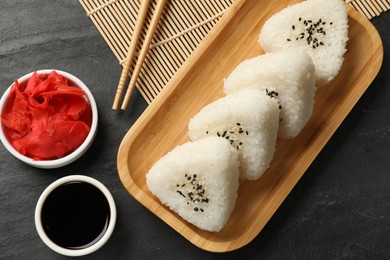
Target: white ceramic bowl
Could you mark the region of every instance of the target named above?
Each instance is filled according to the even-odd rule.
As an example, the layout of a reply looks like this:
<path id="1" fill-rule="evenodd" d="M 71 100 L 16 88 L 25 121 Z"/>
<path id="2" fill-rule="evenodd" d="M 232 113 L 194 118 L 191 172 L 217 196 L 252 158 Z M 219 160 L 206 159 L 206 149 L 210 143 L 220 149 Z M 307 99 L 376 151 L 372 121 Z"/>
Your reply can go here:
<path id="1" fill-rule="evenodd" d="M 43 192 L 38 200 L 35 211 L 35 225 L 38 233 L 43 242 L 50 248 L 54 251 L 60 254 L 68 256 L 81 256 L 89 254 L 94 252 L 103 246 L 108 240 L 112 234 L 116 223 L 117 213 L 115 203 L 113 198 L 111 194 L 107 188 L 100 182 L 93 178 L 87 176 L 79 175 L 71 175 L 59 179 L 48 186 Z M 91 184 L 99 189 L 103 194 L 107 200 L 109 205 L 110 211 L 110 219 L 109 219 L 106 231 L 102 237 L 95 243 L 85 248 L 79 249 L 70 249 L 62 247 L 54 243 L 47 235 L 44 230 L 41 219 L 41 215 L 43 206 L 45 201 L 48 197 L 55 189 L 64 184 L 73 182 L 82 182 Z"/>
<path id="2" fill-rule="evenodd" d="M 79 87 L 85 92 L 88 99 L 90 103 L 92 110 L 92 122 L 89 134 L 81 145 L 74 151 L 68 155 L 58 159 L 50 160 L 34 160 L 30 158 L 19 153 L 10 143 L 6 137 L 3 130 L 3 125 L 1 122 L 0 133 L 0 139 L 3 144 L 10 153 L 17 158 L 27 164 L 39 168 L 43 168 L 48 169 L 61 167 L 69 164 L 73 162 L 82 156 L 88 149 L 92 143 L 95 137 L 97 131 L 98 119 L 98 112 L 96 103 L 94 98 L 92 94 L 86 85 L 79 79 L 73 75 L 63 71 L 55 70 L 58 74 L 62 75 L 68 79 Z M 0 113 L 2 113 L 5 104 L 13 84 L 5 91 L 0 101 Z M 21 83 L 26 81 L 32 76 L 33 72 L 32 72 L 18 79 L 18 82 Z M 48 74 L 55 69 L 49 69 L 47 70 L 43 70 L 35 71 L 39 74 Z"/>

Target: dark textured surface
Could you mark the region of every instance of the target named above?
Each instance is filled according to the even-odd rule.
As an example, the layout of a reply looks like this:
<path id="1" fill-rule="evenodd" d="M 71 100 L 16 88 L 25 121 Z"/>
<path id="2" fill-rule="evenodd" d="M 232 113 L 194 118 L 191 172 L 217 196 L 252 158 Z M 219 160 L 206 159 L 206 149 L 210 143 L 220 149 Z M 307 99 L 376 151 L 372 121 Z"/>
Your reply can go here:
<path id="1" fill-rule="evenodd" d="M 123 187 L 117 175 L 116 164 L 117 149 L 124 135 L 147 106 L 138 92 L 134 96 L 127 112 L 112 112 L 111 107 L 115 88 L 121 72 L 121 67 L 77 0 L 1 0 L 0 8 L 0 92 L 4 91 L 17 77 L 38 69 L 53 68 L 69 72 L 79 77 L 89 86 L 97 101 L 100 119 L 98 134 L 92 147 L 81 159 L 67 167 L 55 170 L 36 169 L 23 164 L 9 154 L 1 144 L 0 149 L 0 259 L 65 259 L 45 246 L 36 233 L 33 216 L 36 203 L 42 191 L 52 182 L 60 177 L 72 174 L 82 174 L 96 178 L 108 187 L 117 203 L 118 215 L 117 225 L 112 237 L 105 246 L 85 259 L 215 259 L 221 258 L 268 259 L 379 259 L 390 258 L 390 58 L 390 12 L 372 20 L 382 38 L 385 53 L 383 66 L 378 76 L 264 229 L 250 244 L 234 252 L 219 254 L 209 253 L 195 247 L 133 199 Z"/>

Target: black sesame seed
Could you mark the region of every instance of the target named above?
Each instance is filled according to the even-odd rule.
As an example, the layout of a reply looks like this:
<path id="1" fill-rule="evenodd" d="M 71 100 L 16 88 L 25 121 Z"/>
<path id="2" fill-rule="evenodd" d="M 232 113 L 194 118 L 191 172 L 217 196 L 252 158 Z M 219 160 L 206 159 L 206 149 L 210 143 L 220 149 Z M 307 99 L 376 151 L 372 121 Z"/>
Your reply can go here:
<path id="1" fill-rule="evenodd" d="M 292 25 L 292 30 L 295 30 L 295 25 Z"/>
<path id="2" fill-rule="evenodd" d="M 177 190 L 177 194 L 178 193 L 185 198 L 187 197 L 179 190 Z"/>
<path id="3" fill-rule="evenodd" d="M 195 207 L 194 210 L 195 211 L 197 212 L 199 210 L 198 207 Z"/>

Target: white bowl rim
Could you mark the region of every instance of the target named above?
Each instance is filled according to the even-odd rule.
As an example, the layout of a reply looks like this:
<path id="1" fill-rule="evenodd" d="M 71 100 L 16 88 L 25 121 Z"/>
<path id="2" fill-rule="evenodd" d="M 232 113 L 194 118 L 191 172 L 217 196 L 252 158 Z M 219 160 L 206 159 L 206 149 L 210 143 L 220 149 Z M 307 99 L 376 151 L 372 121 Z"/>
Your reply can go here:
<path id="1" fill-rule="evenodd" d="M 35 214 L 34 216 L 36 229 L 40 237 L 45 244 L 54 251 L 60 254 L 68 256 L 81 256 L 89 254 L 94 252 L 103 246 L 108 240 L 112 234 L 116 223 L 117 213 L 115 202 L 109 190 L 102 183 L 95 179 L 91 177 L 83 175 L 70 175 L 61 178 L 55 181 L 48 186 L 43 192 L 39 198 L 35 210 Z M 43 228 L 41 220 L 41 213 L 43 205 L 50 193 L 58 187 L 64 184 L 71 182 L 83 182 L 88 183 L 96 187 L 103 193 L 107 200 L 109 204 L 110 212 L 110 218 L 107 229 L 103 236 L 95 243 L 88 247 L 81 249 L 68 249 L 61 247 L 56 244 L 48 237 Z"/>
<path id="2" fill-rule="evenodd" d="M 17 158 L 25 163 L 38 168 L 47 168 L 45 169 L 58 168 L 67 165 L 73 162 L 83 155 L 88 149 L 92 143 L 96 135 L 98 123 L 98 112 L 96 102 L 92 94 L 89 89 L 80 79 L 73 75 L 67 72 L 55 69 L 44 69 L 35 71 L 39 74 L 48 74 L 53 71 L 55 71 L 59 74 L 64 76 L 70 80 L 74 83 L 84 91 L 91 105 L 92 113 L 92 121 L 90 131 L 83 143 L 73 152 L 61 158 L 52 160 L 34 160 L 31 158 L 23 155 L 18 152 L 9 142 L 4 133 L 3 128 L 3 123 L 0 124 L 0 139 L 3 144 L 10 153 Z M 3 95 L 0 100 L 0 113 L 2 113 L 2 110 L 9 95 L 9 93 L 14 83 L 12 83 L 7 89 Z M 19 78 L 17 82 L 23 82 L 28 79 L 32 76 L 34 72 L 31 72 Z"/>

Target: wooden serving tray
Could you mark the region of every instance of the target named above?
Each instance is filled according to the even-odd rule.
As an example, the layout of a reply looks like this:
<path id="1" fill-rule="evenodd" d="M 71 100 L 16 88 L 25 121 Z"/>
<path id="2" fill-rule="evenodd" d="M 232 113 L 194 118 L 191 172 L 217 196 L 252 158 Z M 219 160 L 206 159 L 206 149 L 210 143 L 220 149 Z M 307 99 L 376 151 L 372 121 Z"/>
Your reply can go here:
<path id="1" fill-rule="evenodd" d="M 262 178 L 256 181 L 240 181 L 239 193 L 235 208 L 227 225 L 218 233 L 203 231 L 190 224 L 161 204 L 159 200 L 150 193 L 146 185 L 145 175 L 156 161 L 179 144 L 188 141 L 187 125 L 191 117 L 207 104 L 223 96 L 223 81 L 240 62 L 263 53 L 257 42 L 258 35 L 265 21 L 272 15 L 289 5 L 300 1 L 295 0 L 273 1 L 237 0 L 202 44 L 149 107 L 145 111 L 125 136 L 119 148 L 117 160 L 119 176 L 125 188 L 137 200 L 192 243 L 205 250 L 217 252 L 225 252 L 240 248 L 256 237 L 336 130 L 378 73 L 383 59 L 383 52 L 381 40 L 376 30 L 367 19 L 348 5 L 350 31 L 345 61 L 337 78 L 328 85 L 320 88 L 316 95 L 314 111 L 311 119 L 301 133 L 296 138 L 289 140 L 278 139 L 276 152 L 271 165 Z"/>

